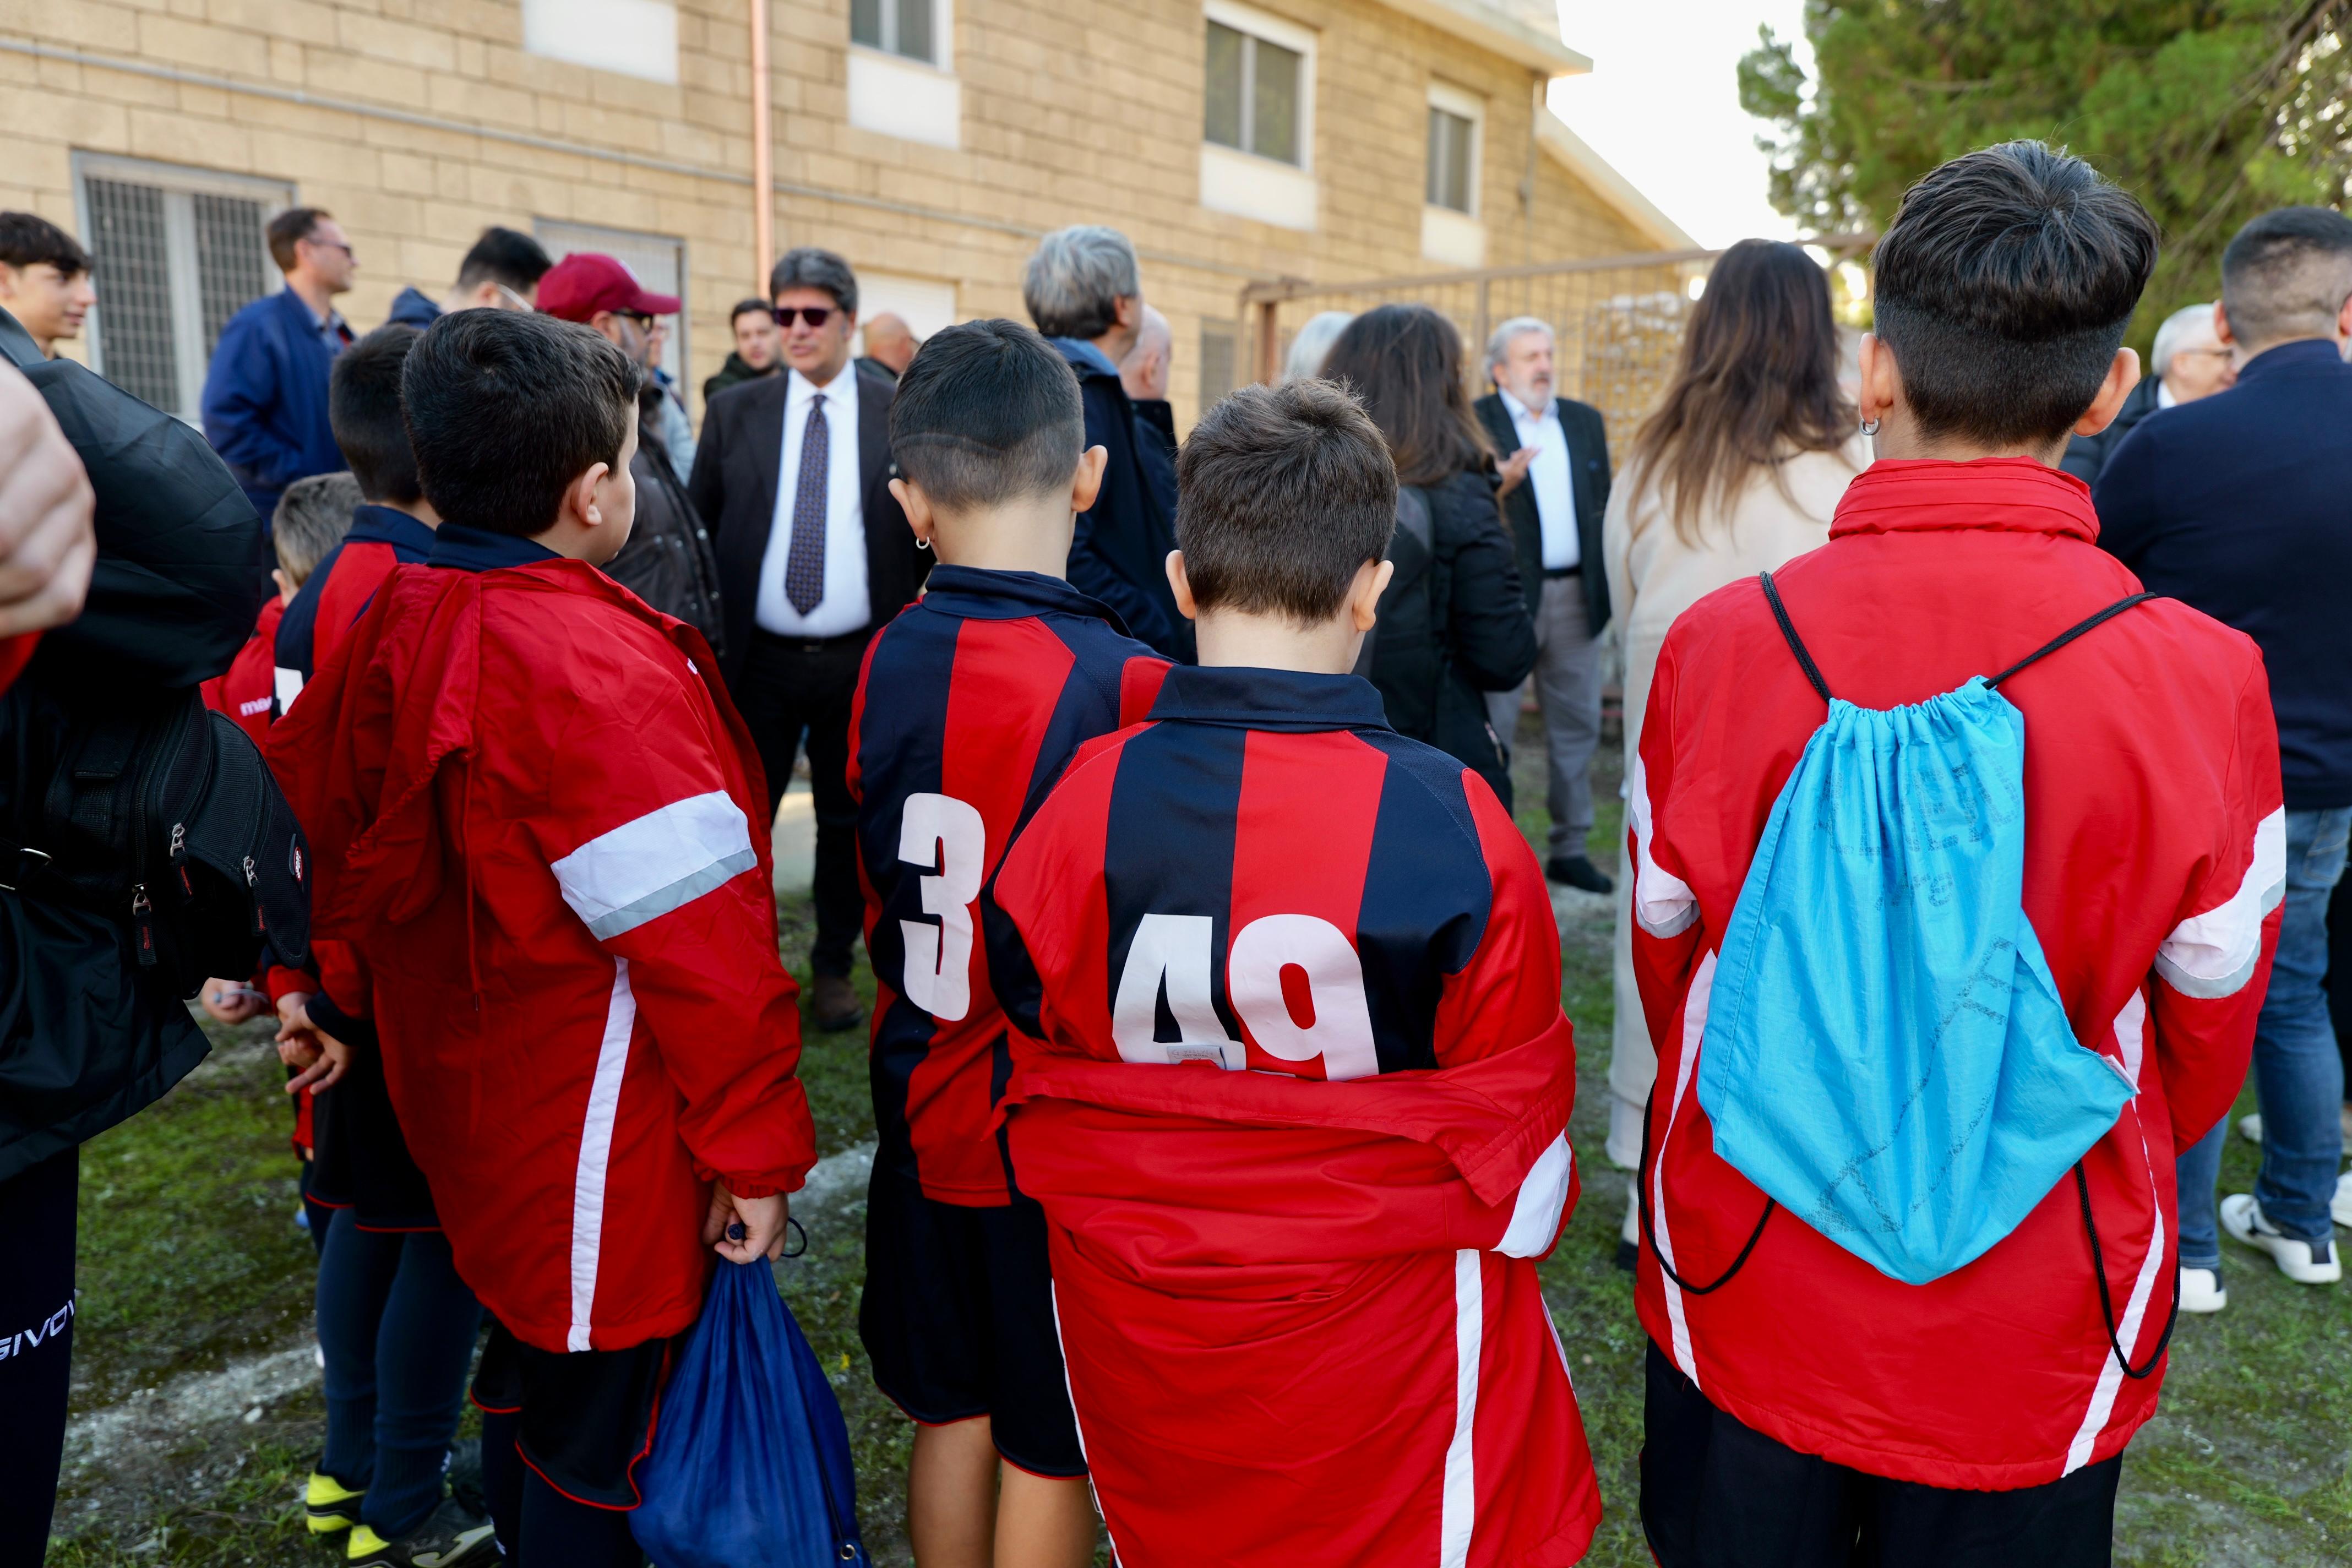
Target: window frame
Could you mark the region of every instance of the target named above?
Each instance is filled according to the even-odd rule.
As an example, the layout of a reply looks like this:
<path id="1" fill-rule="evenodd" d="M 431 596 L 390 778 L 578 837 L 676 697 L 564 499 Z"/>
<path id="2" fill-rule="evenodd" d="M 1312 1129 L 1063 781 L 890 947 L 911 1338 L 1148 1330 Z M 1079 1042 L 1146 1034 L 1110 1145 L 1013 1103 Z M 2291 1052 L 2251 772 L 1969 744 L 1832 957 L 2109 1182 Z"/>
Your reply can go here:
<path id="1" fill-rule="evenodd" d="M 1202 146 L 1310 176 L 1315 170 L 1317 36 L 1313 30 L 1232 0 L 1203 0 L 1202 33 L 1203 47 L 1201 122 Z M 1273 45 L 1299 56 L 1297 95 L 1293 113 L 1297 156 L 1295 161 L 1270 156 L 1246 145 L 1238 146 L 1211 140 L 1207 133 L 1207 26 L 1211 22 L 1244 35 L 1244 39 Z M 1254 93 L 1255 48 L 1245 46 L 1243 55 L 1239 133 L 1245 143 L 1252 140 L 1255 112 Z"/>
<path id="2" fill-rule="evenodd" d="M 297 204 L 297 188 L 289 182 L 195 166 L 76 149 L 68 160 L 78 234 L 93 242 L 96 233 L 89 187 L 91 179 L 158 188 L 163 195 L 164 260 L 171 323 L 173 376 L 180 406 L 165 410 L 192 424 L 199 421 L 203 388 L 208 373 L 210 352 L 204 341 L 203 302 L 193 197 L 209 195 L 257 202 L 263 224 Z M 85 342 L 91 370 L 105 375 L 105 297 L 102 289 L 87 320 Z M 259 299 L 284 289 L 284 278 L 268 259 L 263 239 L 266 286 Z"/>
<path id="3" fill-rule="evenodd" d="M 953 0 L 877 0 L 881 16 L 883 38 L 889 41 L 900 29 L 900 20 L 907 6 L 914 5 L 927 5 L 930 13 L 933 58 L 926 58 L 904 53 L 891 42 L 872 45 L 855 37 L 855 5 L 852 10 L 850 47 L 892 60 L 951 75 L 953 70 Z"/>
<path id="4" fill-rule="evenodd" d="M 1467 123 L 1468 148 L 1465 162 L 1465 205 L 1458 206 L 1429 199 L 1429 189 L 1437 173 L 1433 163 L 1424 165 L 1424 205 L 1472 220 L 1482 220 L 1482 207 L 1485 100 L 1443 81 L 1431 80 L 1426 91 L 1425 160 L 1429 158 L 1427 130 L 1433 130 L 1435 114 L 1447 114 Z"/>

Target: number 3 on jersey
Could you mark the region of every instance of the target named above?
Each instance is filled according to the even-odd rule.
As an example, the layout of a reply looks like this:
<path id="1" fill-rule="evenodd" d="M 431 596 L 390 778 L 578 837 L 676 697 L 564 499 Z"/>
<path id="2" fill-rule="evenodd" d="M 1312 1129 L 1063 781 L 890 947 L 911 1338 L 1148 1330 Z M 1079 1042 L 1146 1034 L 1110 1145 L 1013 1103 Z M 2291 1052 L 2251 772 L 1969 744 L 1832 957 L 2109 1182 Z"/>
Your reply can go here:
<path id="1" fill-rule="evenodd" d="M 985 826 L 980 813 L 966 802 L 937 793 L 909 794 L 904 805 L 898 853 L 901 861 L 925 870 L 918 879 L 922 911 L 939 921 L 901 920 L 904 944 L 903 989 L 908 1001 L 945 1023 L 963 1020 L 971 1007 L 971 969 L 974 941 L 973 906 L 982 887 L 985 864 Z"/>

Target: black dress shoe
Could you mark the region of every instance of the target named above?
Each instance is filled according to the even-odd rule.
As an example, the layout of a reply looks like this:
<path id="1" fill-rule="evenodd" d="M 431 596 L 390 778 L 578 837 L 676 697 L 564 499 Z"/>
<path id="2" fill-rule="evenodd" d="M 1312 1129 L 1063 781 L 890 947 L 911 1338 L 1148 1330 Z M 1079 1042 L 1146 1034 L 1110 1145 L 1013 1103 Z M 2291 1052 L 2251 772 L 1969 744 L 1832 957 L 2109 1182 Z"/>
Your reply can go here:
<path id="1" fill-rule="evenodd" d="M 837 1032 L 854 1028 L 865 1020 L 864 1009 L 849 980 L 842 976 L 820 975 L 814 977 L 810 993 L 810 1008 L 813 1021 L 817 1028 L 825 1032 Z"/>
<path id="2" fill-rule="evenodd" d="M 1548 861 L 1546 870 L 1550 880 L 1592 893 L 1606 894 L 1613 891 L 1613 880 L 1596 867 L 1587 856 L 1555 854 Z"/>

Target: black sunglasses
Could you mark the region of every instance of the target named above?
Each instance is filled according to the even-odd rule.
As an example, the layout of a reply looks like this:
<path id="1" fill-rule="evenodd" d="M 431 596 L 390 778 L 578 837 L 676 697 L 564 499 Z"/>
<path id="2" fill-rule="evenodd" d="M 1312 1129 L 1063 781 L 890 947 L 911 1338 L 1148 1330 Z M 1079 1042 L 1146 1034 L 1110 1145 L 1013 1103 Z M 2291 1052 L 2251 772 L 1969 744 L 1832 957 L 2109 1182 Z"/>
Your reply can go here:
<path id="1" fill-rule="evenodd" d="M 793 325 L 796 316 L 812 328 L 822 328 L 835 312 L 834 309 L 820 307 L 776 307 L 774 316 L 780 327 L 788 329 Z"/>

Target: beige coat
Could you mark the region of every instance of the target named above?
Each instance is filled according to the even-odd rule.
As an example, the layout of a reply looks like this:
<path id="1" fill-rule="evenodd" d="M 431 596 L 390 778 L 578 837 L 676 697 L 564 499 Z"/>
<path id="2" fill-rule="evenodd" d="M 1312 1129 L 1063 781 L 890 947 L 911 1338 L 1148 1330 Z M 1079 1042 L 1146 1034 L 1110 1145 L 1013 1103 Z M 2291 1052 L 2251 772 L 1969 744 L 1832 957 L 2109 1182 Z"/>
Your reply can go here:
<path id="1" fill-rule="evenodd" d="M 1613 489 L 1603 521 L 1603 549 L 1612 613 L 1624 644 L 1624 743 L 1629 759 L 1636 751 L 1655 667 L 1667 631 L 1681 613 L 1715 590 L 1769 570 L 1825 542 L 1832 515 L 1849 481 L 1870 461 L 1869 442 L 1858 433 L 1842 451 L 1801 453 L 1780 464 L 1780 483 L 1759 469 L 1728 510 L 1703 515 L 1697 545 L 1684 542 L 1654 487 L 1622 483 Z M 1631 874 L 1628 868 L 1618 875 L 1615 949 L 1615 1026 L 1610 1080 L 1615 1099 L 1608 1152 L 1613 1162 L 1630 1168 L 1639 1157 L 1639 1115 L 1655 1075 L 1655 1061 L 1632 968 L 1630 933 Z"/>

